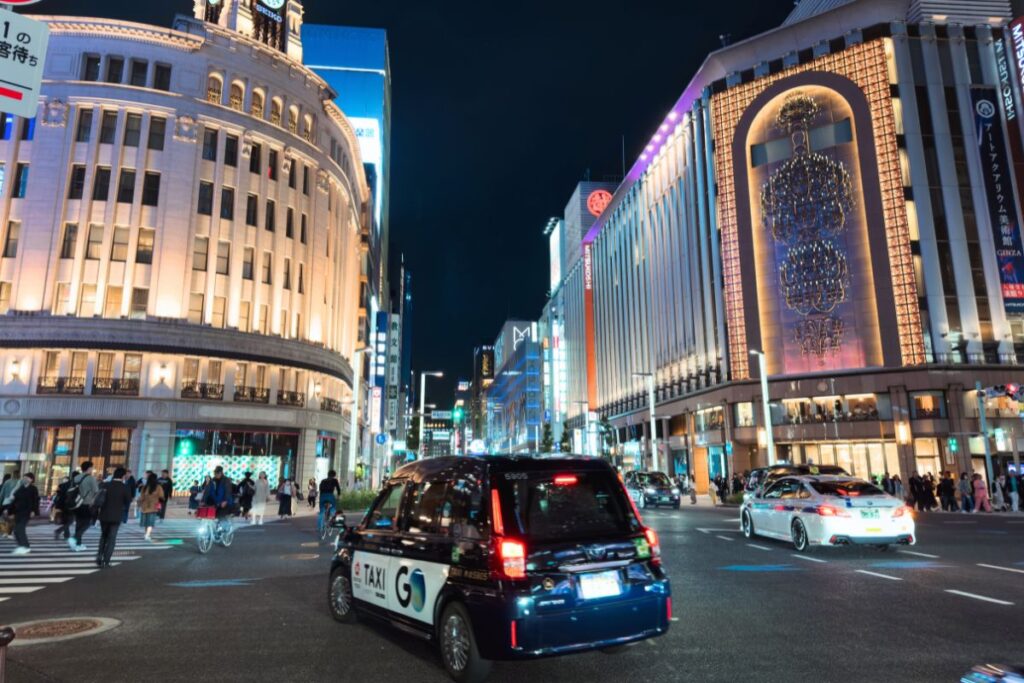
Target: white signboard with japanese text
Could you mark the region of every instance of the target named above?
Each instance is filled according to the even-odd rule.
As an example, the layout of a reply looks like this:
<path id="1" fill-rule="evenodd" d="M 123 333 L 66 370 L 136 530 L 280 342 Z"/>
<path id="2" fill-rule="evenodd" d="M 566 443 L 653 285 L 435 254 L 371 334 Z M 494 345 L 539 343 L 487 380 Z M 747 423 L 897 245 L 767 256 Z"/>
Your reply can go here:
<path id="1" fill-rule="evenodd" d="M 37 111 L 38 101 L 50 29 L 46 23 L 19 15 L 11 11 L 0 11 L 0 111 L 27 118 L 35 118 Z"/>

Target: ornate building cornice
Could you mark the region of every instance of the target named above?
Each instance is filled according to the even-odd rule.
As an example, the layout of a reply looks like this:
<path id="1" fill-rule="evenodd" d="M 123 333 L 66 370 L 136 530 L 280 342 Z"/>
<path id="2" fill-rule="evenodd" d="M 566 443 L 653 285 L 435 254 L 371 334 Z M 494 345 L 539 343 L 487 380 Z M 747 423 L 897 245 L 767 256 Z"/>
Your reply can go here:
<path id="1" fill-rule="evenodd" d="M 52 35 L 113 38 L 152 44 L 192 52 L 198 51 L 203 45 L 205 41 L 202 37 L 188 34 L 171 29 L 161 28 L 150 25 L 124 21 L 96 18 L 57 16 L 37 16 L 32 17 L 48 24 Z"/>

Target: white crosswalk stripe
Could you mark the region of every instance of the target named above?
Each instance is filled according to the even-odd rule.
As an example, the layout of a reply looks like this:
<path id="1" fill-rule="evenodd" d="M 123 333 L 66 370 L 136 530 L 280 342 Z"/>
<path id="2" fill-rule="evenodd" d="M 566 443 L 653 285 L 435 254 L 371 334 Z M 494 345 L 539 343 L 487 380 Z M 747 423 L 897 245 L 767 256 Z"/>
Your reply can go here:
<path id="1" fill-rule="evenodd" d="M 21 595 L 27 595 L 51 586 L 63 584 L 100 571 L 94 562 L 100 534 L 98 525 L 89 529 L 82 539 L 87 549 L 79 552 L 71 550 L 65 541 L 53 537 L 54 527 L 44 524 L 34 524 L 27 527 L 31 552 L 24 555 L 11 554 L 16 545 L 13 539 L 0 539 L 0 603 Z M 141 559 L 140 551 L 169 550 L 175 546 L 163 541 L 149 542 L 141 539 L 142 531 L 123 533 L 128 530 L 122 527 L 110 566 L 115 567 L 127 562 Z"/>

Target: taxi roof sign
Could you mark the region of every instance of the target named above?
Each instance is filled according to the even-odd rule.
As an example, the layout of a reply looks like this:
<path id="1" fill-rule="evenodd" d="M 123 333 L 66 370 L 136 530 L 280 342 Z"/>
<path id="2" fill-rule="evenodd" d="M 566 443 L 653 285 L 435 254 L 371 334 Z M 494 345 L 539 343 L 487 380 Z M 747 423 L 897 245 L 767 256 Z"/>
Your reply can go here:
<path id="1" fill-rule="evenodd" d="M 0 111 L 27 118 L 33 118 L 37 115 L 38 101 L 50 29 L 46 23 L 8 11 L 0 13 Z M 0 0 L 4 4 L 29 4 L 29 2 L 13 2 L 9 0 Z"/>

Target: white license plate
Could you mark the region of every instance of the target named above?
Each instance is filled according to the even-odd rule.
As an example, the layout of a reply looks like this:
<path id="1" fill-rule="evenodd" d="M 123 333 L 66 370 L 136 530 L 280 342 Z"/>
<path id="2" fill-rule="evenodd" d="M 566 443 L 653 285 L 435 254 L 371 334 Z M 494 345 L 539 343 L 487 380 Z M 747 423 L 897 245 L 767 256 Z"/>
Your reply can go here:
<path id="1" fill-rule="evenodd" d="M 621 593 L 619 571 L 608 571 L 579 575 L 579 582 L 581 597 L 585 600 L 617 596 Z"/>
<path id="2" fill-rule="evenodd" d="M 861 510 L 860 514 L 863 519 L 879 519 L 880 517 L 879 510 L 874 509 L 872 510 Z"/>

